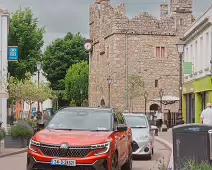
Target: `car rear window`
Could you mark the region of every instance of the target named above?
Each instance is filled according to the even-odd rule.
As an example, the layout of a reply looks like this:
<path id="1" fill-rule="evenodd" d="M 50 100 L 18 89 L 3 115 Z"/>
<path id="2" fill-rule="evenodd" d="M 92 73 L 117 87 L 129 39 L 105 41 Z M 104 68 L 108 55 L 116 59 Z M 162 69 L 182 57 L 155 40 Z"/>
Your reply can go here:
<path id="1" fill-rule="evenodd" d="M 107 112 L 109 111 L 95 110 L 71 110 L 65 109 L 67 110 L 62 110 L 57 113 L 48 124 L 47 128 L 59 130 L 78 130 L 97 131 L 107 131 L 111 129 L 111 113 Z"/>
<path id="2" fill-rule="evenodd" d="M 147 128 L 148 126 L 146 119 L 144 116 L 134 116 L 126 115 L 124 116 L 127 124 L 132 128 Z"/>

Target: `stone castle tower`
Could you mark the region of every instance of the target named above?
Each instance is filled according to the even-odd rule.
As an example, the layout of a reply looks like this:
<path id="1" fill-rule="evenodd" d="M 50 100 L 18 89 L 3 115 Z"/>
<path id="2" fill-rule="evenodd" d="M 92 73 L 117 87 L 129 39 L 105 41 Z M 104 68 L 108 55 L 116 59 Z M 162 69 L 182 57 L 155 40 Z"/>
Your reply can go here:
<path id="1" fill-rule="evenodd" d="M 140 76 L 144 81 L 144 89 L 142 90 L 148 92 L 148 98 L 147 111 L 152 110 L 159 104 L 151 101 L 153 99 L 159 97 L 159 92 L 162 87 L 164 90 L 164 96 L 169 95 L 179 97 L 179 58 L 175 44 L 179 41 L 186 29 L 193 23 L 192 8 L 192 0 L 171 0 L 169 13 L 169 7 L 167 2 L 163 2 L 160 6 L 161 10 L 159 19 L 146 12 L 137 15 L 130 19 L 126 16 L 125 4 L 114 6 L 110 5 L 110 0 L 96 0 L 96 2 L 90 6 L 90 38 L 93 42 L 93 49 L 90 55 L 89 104 L 91 107 L 106 106 L 106 107 L 110 105 L 113 108 L 118 108 L 122 111 L 126 109 L 136 112 L 144 112 L 144 96 L 142 95 L 132 99 L 129 99 L 129 93 L 126 82 L 129 82 L 129 78 L 131 75 Z M 171 109 L 171 111 L 178 111 L 178 104 L 170 106 L 165 106 L 164 109 Z M 113 80 L 109 89 L 107 79 L 110 76 Z"/>

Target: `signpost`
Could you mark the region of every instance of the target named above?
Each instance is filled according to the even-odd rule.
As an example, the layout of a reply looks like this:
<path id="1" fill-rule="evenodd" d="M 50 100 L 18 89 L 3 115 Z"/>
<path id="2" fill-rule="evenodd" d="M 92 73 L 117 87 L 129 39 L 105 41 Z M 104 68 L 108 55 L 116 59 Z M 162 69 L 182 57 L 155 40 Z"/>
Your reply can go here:
<path id="1" fill-rule="evenodd" d="M 192 62 L 184 62 L 184 74 L 192 74 Z"/>
<path id="2" fill-rule="evenodd" d="M 8 49 L 8 61 L 18 61 L 18 56 L 19 58 L 18 53 L 18 47 L 16 46 L 9 46 Z"/>

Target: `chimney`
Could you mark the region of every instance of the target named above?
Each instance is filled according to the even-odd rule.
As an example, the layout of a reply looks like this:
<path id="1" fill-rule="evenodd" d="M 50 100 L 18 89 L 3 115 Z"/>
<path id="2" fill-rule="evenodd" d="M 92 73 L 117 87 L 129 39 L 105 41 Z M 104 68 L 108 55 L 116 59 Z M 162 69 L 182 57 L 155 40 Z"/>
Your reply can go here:
<path id="1" fill-rule="evenodd" d="M 95 3 L 98 4 L 106 3 L 107 4 L 111 1 L 109 0 L 96 0 Z"/>
<path id="2" fill-rule="evenodd" d="M 161 19 L 164 18 L 166 18 L 168 15 L 168 2 L 163 2 L 160 6 L 160 15 Z"/>

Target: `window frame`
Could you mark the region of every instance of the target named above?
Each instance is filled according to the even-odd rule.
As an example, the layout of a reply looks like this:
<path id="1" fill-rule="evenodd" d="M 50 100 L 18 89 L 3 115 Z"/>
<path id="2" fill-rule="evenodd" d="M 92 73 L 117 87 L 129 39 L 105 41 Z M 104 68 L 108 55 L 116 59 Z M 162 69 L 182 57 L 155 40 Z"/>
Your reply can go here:
<path id="1" fill-rule="evenodd" d="M 155 48 L 156 52 L 155 54 L 156 58 L 160 58 L 161 59 L 166 58 L 166 50 L 165 46 L 156 46 L 156 50 Z M 159 48 L 159 52 L 158 50 Z M 163 49 L 163 50 L 162 51 L 162 49 Z"/>

